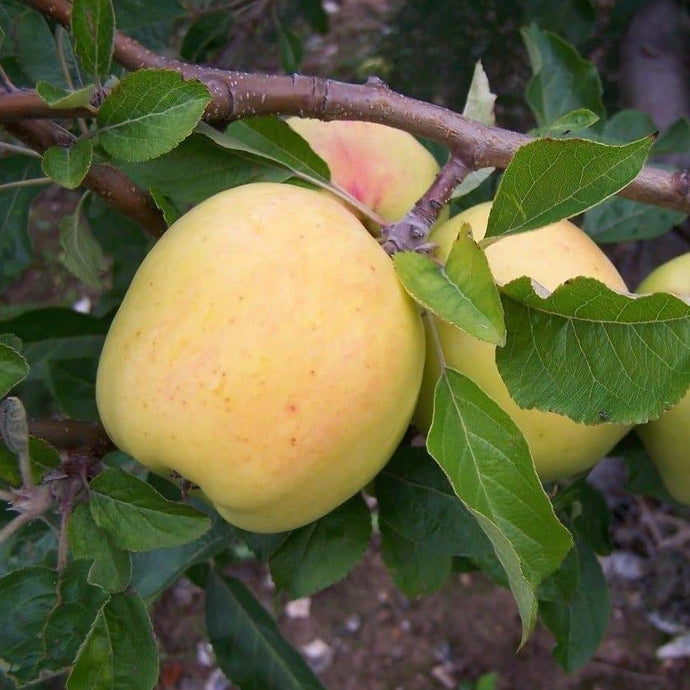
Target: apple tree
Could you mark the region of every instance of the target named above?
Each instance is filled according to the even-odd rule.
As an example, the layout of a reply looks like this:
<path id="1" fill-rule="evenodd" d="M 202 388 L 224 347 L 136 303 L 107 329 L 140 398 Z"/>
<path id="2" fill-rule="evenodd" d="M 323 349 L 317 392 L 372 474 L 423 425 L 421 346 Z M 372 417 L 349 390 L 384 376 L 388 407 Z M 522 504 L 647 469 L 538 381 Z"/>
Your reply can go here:
<path id="1" fill-rule="evenodd" d="M 39 193 L 48 187 L 74 201 L 59 221 L 61 263 L 90 297 L 86 310 L 64 302 L 46 307 L 19 301 L 0 306 L 0 501 L 0 688 L 21 687 L 43 679 L 62 678 L 68 688 L 153 688 L 160 668 L 148 607 L 183 575 L 206 590 L 206 629 L 220 668 L 242 689 L 322 688 L 321 683 L 248 588 L 230 573 L 229 565 L 248 556 L 267 563 L 276 586 L 292 597 L 307 596 L 347 576 L 378 532 L 383 559 L 397 587 L 410 598 L 436 591 L 454 572 L 478 570 L 512 593 L 521 619 L 523 644 L 540 621 L 554 634 L 556 659 L 567 672 L 584 664 L 598 649 L 608 618 L 607 587 L 598 558 L 609 551 L 607 503 L 582 472 L 543 481 L 521 430 L 502 407 L 467 375 L 447 366 L 437 338 L 426 357 L 438 357 L 430 427 L 424 436 L 413 426 L 373 482 L 314 522 L 275 533 L 252 533 L 228 523 L 179 476 L 154 474 L 113 444 L 100 421 L 95 398 L 96 371 L 107 332 L 139 265 L 168 227 L 192 208 L 222 190 L 262 182 L 297 185 L 332 193 L 359 215 L 390 255 L 400 282 L 424 313 L 496 347 L 496 366 L 517 406 L 560 415 L 580 425 L 584 436 L 612 424 L 628 430 L 656 419 L 684 397 L 690 383 L 690 305 L 671 294 L 636 295 L 582 275 L 549 290 L 524 275 L 504 284 L 493 277 L 485 253 L 503 240 L 573 217 L 598 244 L 652 239 L 682 221 L 690 209 L 690 174 L 647 165 L 649 155 L 690 149 L 690 130 L 683 120 L 660 136 L 650 119 L 636 111 L 605 112 L 597 70 L 561 37 L 532 25 L 521 32 L 533 71 L 525 96 L 537 126 L 527 134 L 495 127 L 493 94 L 481 65 L 476 64 L 463 113 L 401 95 L 373 75 L 364 83 L 347 83 L 299 74 L 301 30 L 327 31 L 328 17 L 318 0 L 275 4 L 274 29 L 287 75 L 218 70 L 203 64 L 233 30 L 232 12 L 213 3 L 161 1 L 144 6 L 123 0 L 0 0 L 0 286 L 4 292 L 37 261 L 28 226 Z M 334 181 L 328 164 L 284 119 L 290 117 L 373 122 L 402 130 L 425 142 L 436 157 L 441 171 L 401 219 L 385 219 Z M 434 257 L 433 226 L 463 209 L 493 198 L 484 239 L 473 239 L 471 223 L 463 225 L 444 265 Z M 627 439 L 637 490 L 671 500 L 632 432 Z M 195 353 L 184 351 L 167 365 L 172 378 Z"/>

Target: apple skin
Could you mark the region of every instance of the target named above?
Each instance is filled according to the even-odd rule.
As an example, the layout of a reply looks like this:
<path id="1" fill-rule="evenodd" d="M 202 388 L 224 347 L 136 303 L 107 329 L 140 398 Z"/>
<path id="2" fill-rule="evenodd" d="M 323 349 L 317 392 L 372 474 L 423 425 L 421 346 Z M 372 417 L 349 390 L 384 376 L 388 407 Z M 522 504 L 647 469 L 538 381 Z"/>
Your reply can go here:
<path id="1" fill-rule="evenodd" d="M 116 445 L 156 473 L 176 472 L 198 486 L 226 521 L 247 530 L 270 533 L 296 528 L 323 516 L 367 484 L 391 456 L 407 428 L 416 402 L 424 364 L 425 341 L 420 312 L 399 284 L 391 259 L 354 216 L 329 196 L 287 184 L 255 183 L 221 192 L 196 206 L 171 226 L 143 261 L 109 330 L 99 364 L 96 387 L 97 404 L 103 424 Z"/>
<path id="2" fill-rule="evenodd" d="M 673 407 L 662 414 L 658 419 L 636 427 L 636 431 L 652 461 L 658 470 L 663 482 L 671 496 L 682 503 L 690 505 L 690 391 Z M 667 292 L 687 300 L 690 296 L 690 253 L 685 253 L 672 259 L 658 267 L 647 276 L 637 288 L 637 293 Z"/>
<path id="3" fill-rule="evenodd" d="M 539 476 L 545 481 L 565 478 L 589 468 L 604 456 L 629 430 L 628 426 L 605 423 L 588 427 L 559 414 L 520 408 L 510 395 L 495 365 L 495 346 L 466 334 L 446 322 L 434 319 L 447 365 L 470 377 L 507 412 L 526 438 Z M 594 277 L 613 289 L 628 292 L 626 285 L 614 266 L 594 242 L 576 226 L 566 219 L 550 226 L 504 238 L 488 247 L 486 253 L 493 276 L 500 285 L 527 274 L 548 289 L 553 290 L 567 279 L 582 275 Z M 443 261 L 447 257 L 463 223 L 469 223 L 475 240 L 482 239 L 486 231 L 491 204 L 487 202 L 468 209 L 431 231 L 430 241 L 437 244 L 435 255 Z M 431 335 L 427 330 L 427 362 L 414 422 L 421 431 L 428 431 L 432 418 L 434 388 L 441 372 Z"/>
<path id="4" fill-rule="evenodd" d="M 322 121 L 315 119 L 292 117 L 287 119 L 287 123 L 307 141 L 315 152 L 327 163 L 331 172 L 331 180 L 380 216 L 389 223 L 399 220 L 411 209 L 433 182 L 440 168 L 432 154 L 409 133 L 382 124 L 360 121 Z M 363 220 L 369 228 L 369 223 Z"/>

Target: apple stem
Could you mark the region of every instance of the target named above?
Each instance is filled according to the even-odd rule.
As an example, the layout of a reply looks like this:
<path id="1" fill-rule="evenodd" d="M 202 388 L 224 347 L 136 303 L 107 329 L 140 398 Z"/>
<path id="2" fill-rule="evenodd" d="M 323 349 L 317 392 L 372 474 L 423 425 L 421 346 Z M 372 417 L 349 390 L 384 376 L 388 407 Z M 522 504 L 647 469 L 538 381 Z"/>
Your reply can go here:
<path id="1" fill-rule="evenodd" d="M 456 186 L 471 172 L 471 168 L 458 153 L 453 153 L 448 161 L 443 167 L 430 187 L 409 212 L 399 221 L 382 228 L 381 232 L 383 248 L 391 255 L 400 251 L 407 251 L 428 252 L 434 247 L 425 241 L 431 228 L 436 221 L 442 209 L 449 201 Z"/>

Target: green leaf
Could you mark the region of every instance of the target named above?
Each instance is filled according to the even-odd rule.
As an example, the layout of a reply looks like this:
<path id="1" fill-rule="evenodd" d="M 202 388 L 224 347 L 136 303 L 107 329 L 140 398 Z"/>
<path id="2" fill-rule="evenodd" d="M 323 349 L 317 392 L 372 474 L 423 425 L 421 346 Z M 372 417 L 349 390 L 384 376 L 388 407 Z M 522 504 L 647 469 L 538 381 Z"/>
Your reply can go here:
<path id="1" fill-rule="evenodd" d="M 9 391 L 26 378 L 29 372 L 29 365 L 24 356 L 8 345 L 0 343 L 0 399 L 7 395 Z"/>
<path id="2" fill-rule="evenodd" d="M 55 307 L 47 307 L 24 312 L 17 316 L 0 322 L 0 333 L 12 333 L 21 339 L 25 345 L 34 343 L 53 338 L 62 339 L 103 335 L 107 332 L 109 325 L 109 319 L 103 319 L 77 312 L 71 309 Z"/>
<path id="3" fill-rule="evenodd" d="M 427 447 L 448 477 L 454 490 L 487 534 L 506 573 L 522 619 L 524 643 L 536 622 L 537 610 L 536 589 L 542 579 L 558 566 L 571 546 L 572 541 L 569 533 L 558 520 L 537 476 L 526 441 L 510 417 L 473 382 L 458 372 L 448 369 L 439 380 L 435 391 L 433 420 L 427 439 Z"/>
<path id="4" fill-rule="evenodd" d="M 602 139 L 607 143 L 625 143 L 651 135 L 658 129 L 654 122 L 648 114 L 634 109 L 622 109 L 610 117 L 606 122 L 603 131 Z M 656 141 L 654 147 L 656 147 Z"/>
<path id="5" fill-rule="evenodd" d="M 0 292 L 4 291 L 21 273 L 30 263 L 32 256 L 32 245 L 28 230 L 28 217 L 31 203 L 42 187 L 34 186 L 8 188 L 0 191 Z M 9 156 L 2 159 L 0 170 L 0 185 L 35 178 L 40 175 L 40 162 L 25 156 Z"/>
<path id="6" fill-rule="evenodd" d="M 100 107 L 97 120 L 99 128 L 99 142 L 112 157 L 126 161 L 141 161 L 154 158 L 170 151 L 190 134 L 199 121 L 210 99 L 208 89 L 198 81 L 192 80 L 185 81 L 178 73 L 170 70 L 143 69 L 127 74 L 111 92 Z"/>
<path id="7" fill-rule="evenodd" d="M 397 252 L 392 259 L 402 284 L 415 300 L 437 316 L 471 335 L 488 342 L 502 345 L 505 340 L 505 329 L 499 294 L 485 254 L 469 235 L 469 225 L 465 224 L 452 248 L 444 266 L 429 257 L 417 252 Z"/>
<path id="8" fill-rule="evenodd" d="M 83 139 L 68 147 L 52 146 L 43 154 L 42 165 L 43 172 L 56 183 L 68 189 L 75 189 L 81 184 L 89 169 L 93 158 L 93 146 L 90 140 Z"/>
<path id="9" fill-rule="evenodd" d="M 152 50 L 161 51 L 167 49 L 174 27 L 174 20 L 185 16 L 185 10 L 179 0 L 156 0 L 156 2 L 147 2 L 143 0 L 113 0 L 117 21 L 118 30 L 138 40 Z"/>
<path id="10" fill-rule="evenodd" d="M 59 575 L 58 596 L 55 606 L 47 618 L 43 632 L 45 656 L 40 665 L 40 669 L 53 672 L 66 669 L 72 664 L 99 611 L 108 599 L 108 593 L 99 587 L 90 583 L 87 579 L 89 564 L 83 561 L 71 562 Z"/>
<path id="11" fill-rule="evenodd" d="M 597 71 L 593 64 L 581 58 L 575 49 L 563 39 L 553 33 L 540 31 L 534 24 L 521 31 L 532 67 L 533 75 L 526 89 L 526 99 L 536 118 L 539 127 L 546 127 L 562 116 L 572 111 L 582 109 L 590 110 L 603 120 L 605 116 L 605 109 L 602 100 L 602 87 Z"/>
<path id="12" fill-rule="evenodd" d="M 33 566 L 14 571 L 0 578 L 0 619 L 3 623 L 0 627 L 0 665 L 8 675 L 24 682 L 34 679 L 33 671 L 35 665 L 43 658 L 43 652 L 41 636 L 46 619 L 56 602 L 57 573 L 53 570 L 42 566 Z"/>
<path id="13" fill-rule="evenodd" d="M 108 536 L 114 545 L 125 550 L 140 551 L 181 545 L 198 538 L 209 529 L 211 522 L 209 518 L 190 506 L 165 499 L 146 482 L 122 470 L 106 469 L 91 482 L 89 504 L 96 523 Z"/>
<path id="14" fill-rule="evenodd" d="M 87 224 L 82 221 L 82 207 L 84 196 L 80 202 L 74 212 L 63 217 L 59 224 L 60 243 L 64 253 L 63 264 L 72 274 L 88 286 L 99 289 L 102 284 L 101 276 L 106 267 L 106 261 L 100 245 L 91 232 Z"/>
<path id="15" fill-rule="evenodd" d="M 599 116 L 594 113 L 590 110 L 584 108 L 580 108 L 569 112 L 559 117 L 549 125 L 543 128 L 537 130 L 532 134 L 540 136 L 546 136 L 550 135 L 557 136 L 572 132 L 589 128 L 599 120 Z M 632 136 L 628 136 L 625 140 L 629 140 Z"/>
<path id="16" fill-rule="evenodd" d="M 628 479 L 625 489 L 631 493 L 649 496 L 659 501 L 673 505 L 678 503 L 670 494 L 664 483 L 658 470 L 643 447 L 625 448 L 622 454 L 625 460 Z"/>
<path id="17" fill-rule="evenodd" d="M 82 503 L 76 506 L 69 519 L 67 536 L 74 560 L 85 559 L 93 562 L 88 571 L 88 582 L 98 585 L 108 592 L 120 592 L 129 584 L 132 567 L 129 553 L 113 546 L 105 533 L 98 527 L 87 505 Z"/>
<path id="18" fill-rule="evenodd" d="M 660 134 L 655 143 L 653 154 L 665 154 L 682 152 L 686 152 L 690 150 L 690 121 L 687 117 L 683 116 L 670 125 Z"/>
<path id="19" fill-rule="evenodd" d="M 495 125 L 495 105 L 496 95 L 491 92 L 487 76 L 480 61 L 476 61 L 472 78 L 463 111 L 463 115 L 469 119 L 489 125 Z M 494 166 L 471 171 L 454 190 L 451 197 L 453 199 L 467 195 L 481 185 L 495 171 Z"/>
<path id="20" fill-rule="evenodd" d="M 318 33 L 325 34 L 329 29 L 329 20 L 328 15 L 325 11 L 321 0 L 299 0 L 299 8 L 312 29 Z"/>
<path id="21" fill-rule="evenodd" d="M 584 540 L 599 554 L 604 555 L 610 553 L 612 549 L 609 523 L 611 515 L 605 498 L 597 489 L 584 478 L 582 478 L 559 491 L 553 499 L 554 508 L 562 518 L 565 524 L 571 526 L 571 531 Z"/>
<path id="22" fill-rule="evenodd" d="M 272 577 L 277 587 L 288 591 L 291 597 L 295 598 L 309 595 L 343 578 L 362 558 L 371 538 L 371 515 L 363 497 L 359 493 L 320 519 L 306 526 L 291 531 L 272 554 L 269 562 Z"/>
<path id="23" fill-rule="evenodd" d="M 276 27 L 278 35 L 281 63 L 283 70 L 287 73 L 295 73 L 299 71 L 304 52 L 301 40 L 284 24 L 279 22 Z"/>
<path id="24" fill-rule="evenodd" d="M 34 84 L 39 81 L 45 81 L 61 87 L 66 87 L 65 78 L 60 66 L 61 64 L 55 39 L 45 18 L 36 11 L 26 8 L 16 19 L 12 32 L 15 52 L 22 70 Z"/>
<path id="25" fill-rule="evenodd" d="M 330 179 L 330 172 L 326 163 L 316 155 L 306 141 L 281 119 L 274 116 L 263 116 L 238 120 L 230 124 L 224 132 L 219 132 L 203 122 L 198 125 L 196 131 L 206 136 L 220 146 L 237 152 L 241 152 L 262 158 L 289 170 L 298 178 L 319 186 L 327 185 Z"/>
<path id="26" fill-rule="evenodd" d="M 323 686 L 309 668 L 305 660 L 282 636 L 275 621 L 255 598 L 242 582 L 236 579 L 222 577 L 215 571 L 211 571 L 206 592 L 206 623 L 218 665 L 228 678 L 244 690 L 324 690 Z"/>
<path id="27" fill-rule="evenodd" d="M 164 591 L 173 584 L 193 565 L 207 561 L 230 547 L 235 539 L 235 528 L 217 516 L 210 530 L 197 539 L 181 546 L 132 554 L 133 571 L 131 584 L 148 604 L 155 599 Z"/>
<path id="28" fill-rule="evenodd" d="M 45 441 L 29 435 L 29 452 L 33 479 L 37 484 L 46 472 L 59 466 L 61 461 L 58 451 Z M 11 486 L 20 487 L 22 480 L 18 464 L 17 456 L 8 449 L 4 444 L 0 442 L 0 478 Z"/>
<path id="29" fill-rule="evenodd" d="M 656 418 L 684 395 L 690 382 L 690 305 L 665 292 L 638 297 L 616 293 L 594 279 L 581 277 L 568 281 L 547 295 L 527 277 L 522 277 L 502 287 L 508 335 L 505 347 L 497 349 L 496 360 L 500 372 L 512 396 L 521 407 L 557 412 L 580 422 L 595 424 L 607 422 L 637 424 Z"/>
<path id="30" fill-rule="evenodd" d="M 71 16 L 71 28 L 75 54 L 78 58 L 83 69 L 88 73 L 100 78 L 107 76 L 110 70 L 115 29 L 115 16 L 111 0 L 73 0 Z"/>
<path id="31" fill-rule="evenodd" d="M 158 656 L 151 623 L 144 603 L 139 596 L 131 594 L 114 594 L 99 612 L 80 650 L 66 685 L 67 690 L 81 690 L 85 688 L 92 690 L 152 690 L 158 678 L 159 667 Z"/>
<path id="32" fill-rule="evenodd" d="M 61 411 L 65 416 L 81 420 L 98 421 L 98 413 L 95 401 L 95 382 L 98 360 L 95 356 L 89 358 L 61 359 L 48 362 L 48 379 L 54 396 Z"/>
<path id="33" fill-rule="evenodd" d="M 68 90 L 57 87 L 47 82 L 39 81 L 36 86 L 37 93 L 47 104 L 56 109 L 69 108 L 88 108 L 96 112 L 92 102 L 96 94 L 96 86 L 91 84 L 77 90 Z"/>
<path id="34" fill-rule="evenodd" d="M 588 210 L 585 214 L 582 229 L 599 244 L 629 242 L 651 239 L 664 234 L 683 221 L 686 216 L 684 213 L 618 197 L 614 197 L 597 206 Z"/>
<path id="35" fill-rule="evenodd" d="M 576 139 L 559 140 L 541 139 L 533 141 L 519 148 L 502 177 L 489 217 L 486 238 L 522 232 L 541 227 L 583 212 L 615 194 L 630 183 L 642 169 L 653 141 L 650 136 L 628 144 L 617 146 Z"/>
<path id="36" fill-rule="evenodd" d="M 557 645 L 553 651 L 554 657 L 565 670 L 570 673 L 589 661 L 600 645 L 605 631 L 609 616 L 608 587 L 595 553 L 585 543 L 577 541 L 577 554 L 579 569 L 579 581 L 572 597 L 567 602 L 547 601 L 540 602 L 540 617 L 557 639 Z"/>
<path id="37" fill-rule="evenodd" d="M 208 60 L 227 44 L 228 36 L 232 33 L 233 17 L 231 12 L 222 9 L 203 14 L 196 18 L 189 27 L 184 37 L 180 51 L 181 58 L 194 63 L 200 63 Z"/>
<path id="38" fill-rule="evenodd" d="M 158 190 L 151 188 L 149 192 L 155 204 L 162 212 L 167 227 L 169 227 L 178 219 L 183 215 L 184 211 L 177 207 L 171 199 L 162 194 Z"/>
<path id="39" fill-rule="evenodd" d="M 429 550 L 450 556 L 459 555 L 482 557 L 492 552 L 492 547 L 476 520 L 455 493 L 446 475 L 424 448 L 412 447 L 401 447 L 391 460 L 377 476 L 375 484 L 375 492 L 379 509 L 379 524 L 386 523 L 389 534 L 395 533 L 399 538 L 418 545 L 421 551 Z"/>
<path id="40" fill-rule="evenodd" d="M 381 555 L 395 585 L 405 596 L 412 598 L 433 593 L 443 585 L 451 573 L 452 569 L 452 556 L 427 548 L 423 542 L 408 540 L 398 532 L 384 519 L 380 519 L 379 523 L 381 535 Z"/>
<path id="41" fill-rule="evenodd" d="M 152 161 L 124 164 L 123 169 L 136 183 L 180 202 L 195 204 L 216 193 L 243 184 L 262 181 L 284 182 L 293 177 L 292 172 L 288 169 L 244 153 L 238 153 L 218 145 L 205 136 L 194 133 L 172 151 Z"/>

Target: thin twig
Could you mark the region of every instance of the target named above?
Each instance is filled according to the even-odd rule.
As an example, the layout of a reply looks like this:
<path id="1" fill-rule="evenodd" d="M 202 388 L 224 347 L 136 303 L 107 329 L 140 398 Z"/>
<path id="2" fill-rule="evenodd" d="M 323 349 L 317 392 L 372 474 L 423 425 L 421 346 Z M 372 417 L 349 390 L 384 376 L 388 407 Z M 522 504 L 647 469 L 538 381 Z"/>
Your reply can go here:
<path id="1" fill-rule="evenodd" d="M 0 191 L 16 188 L 36 186 L 51 184 L 53 183 L 53 179 L 46 177 L 42 177 L 40 178 L 34 178 L 23 180 L 19 180 L 7 183 L 0 184 Z"/>
<path id="2" fill-rule="evenodd" d="M 41 155 L 35 151 L 31 149 L 26 147 L 4 142 L 0 142 L 0 150 L 5 151 L 9 153 L 14 153 L 31 157 L 38 159 L 41 159 Z"/>

